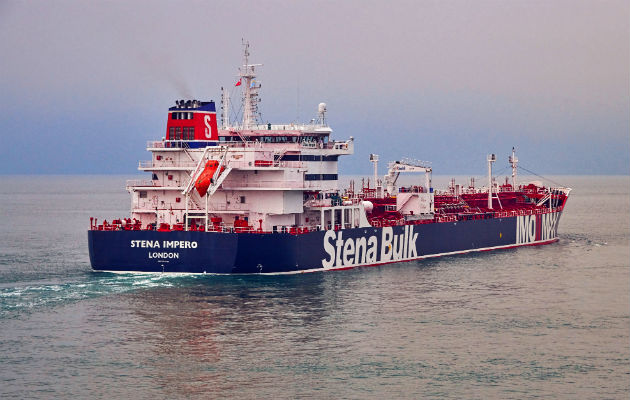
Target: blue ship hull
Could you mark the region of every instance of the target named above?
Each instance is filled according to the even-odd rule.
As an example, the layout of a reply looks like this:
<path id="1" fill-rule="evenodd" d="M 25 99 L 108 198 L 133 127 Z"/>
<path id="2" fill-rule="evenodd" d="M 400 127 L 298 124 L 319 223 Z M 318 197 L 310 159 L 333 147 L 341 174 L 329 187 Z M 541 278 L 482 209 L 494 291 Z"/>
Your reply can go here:
<path id="1" fill-rule="evenodd" d="M 358 228 L 335 231 L 318 231 L 295 235 L 287 233 L 233 233 L 186 231 L 171 231 L 167 232 L 130 230 L 108 231 L 88 230 L 90 260 L 93 270 L 113 271 L 237 274 L 266 273 L 292 273 L 309 271 L 343 269 L 413 260 L 444 255 L 550 243 L 557 240 L 557 230 L 561 212 L 544 214 L 399 226 Z"/>

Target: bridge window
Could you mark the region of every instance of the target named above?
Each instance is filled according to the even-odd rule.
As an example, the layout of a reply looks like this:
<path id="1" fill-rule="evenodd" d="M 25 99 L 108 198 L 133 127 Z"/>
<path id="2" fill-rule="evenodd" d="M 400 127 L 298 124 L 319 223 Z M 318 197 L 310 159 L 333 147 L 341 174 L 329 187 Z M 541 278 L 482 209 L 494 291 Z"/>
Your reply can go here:
<path id="1" fill-rule="evenodd" d="M 322 156 L 318 155 L 298 155 L 288 154 L 281 157 L 282 161 L 338 161 L 338 155 L 326 155 Z M 278 154 L 274 157 L 278 160 L 281 158 Z"/>
<path id="2" fill-rule="evenodd" d="M 324 180 L 338 180 L 338 175 L 336 174 L 305 174 L 305 178 L 303 178 L 307 181 Z"/>
<path id="3" fill-rule="evenodd" d="M 171 115 L 171 119 L 174 120 L 192 120 L 193 118 L 193 112 L 172 112 Z"/>

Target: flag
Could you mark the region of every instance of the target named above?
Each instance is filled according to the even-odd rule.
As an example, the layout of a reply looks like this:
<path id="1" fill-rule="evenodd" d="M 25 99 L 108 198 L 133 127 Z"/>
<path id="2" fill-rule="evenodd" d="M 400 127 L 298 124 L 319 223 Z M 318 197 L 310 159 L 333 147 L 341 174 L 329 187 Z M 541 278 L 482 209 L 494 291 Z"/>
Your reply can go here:
<path id="1" fill-rule="evenodd" d="M 239 81 L 234 85 L 236 86 L 240 86 L 241 84 L 241 79 L 239 79 Z"/>

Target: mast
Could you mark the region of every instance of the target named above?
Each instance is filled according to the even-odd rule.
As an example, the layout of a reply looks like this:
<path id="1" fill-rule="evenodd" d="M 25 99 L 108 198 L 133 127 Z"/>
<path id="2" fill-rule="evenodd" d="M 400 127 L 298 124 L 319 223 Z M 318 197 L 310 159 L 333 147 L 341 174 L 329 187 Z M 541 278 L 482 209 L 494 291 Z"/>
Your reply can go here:
<path id="1" fill-rule="evenodd" d="M 493 209 L 492 204 L 492 163 L 496 161 L 496 157 L 495 154 L 492 154 L 487 156 L 488 166 L 488 209 Z"/>
<path id="2" fill-rule="evenodd" d="M 251 129 L 254 124 L 256 115 L 258 112 L 258 104 L 259 100 L 258 95 L 258 90 L 260 89 L 261 85 L 254 80 L 256 76 L 255 71 L 255 66 L 262 66 L 262 64 L 249 64 L 249 42 L 243 42 L 244 50 L 243 65 L 239 70 L 239 75 L 241 84 L 244 85 L 243 92 L 243 114 L 242 129 Z"/>
<path id="3" fill-rule="evenodd" d="M 222 99 L 221 103 L 222 111 L 221 118 L 222 116 L 222 129 L 225 130 L 229 129 L 230 123 L 229 118 L 230 100 L 228 90 L 222 87 L 221 89 L 222 91 Z"/>
<path id="4" fill-rule="evenodd" d="M 515 192 L 516 188 L 516 183 L 517 169 L 518 159 L 515 154 L 515 149 L 513 146 L 512 150 L 512 154 L 509 158 L 509 163 L 511 164 L 512 170 L 512 187 Z"/>
<path id="5" fill-rule="evenodd" d="M 376 199 L 381 197 L 380 193 L 381 191 L 379 185 L 377 184 L 378 174 L 378 164 L 379 156 L 376 154 L 370 154 L 370 161 L 373 163 L 374 167 L 374 177 L 375 195 Z"/>

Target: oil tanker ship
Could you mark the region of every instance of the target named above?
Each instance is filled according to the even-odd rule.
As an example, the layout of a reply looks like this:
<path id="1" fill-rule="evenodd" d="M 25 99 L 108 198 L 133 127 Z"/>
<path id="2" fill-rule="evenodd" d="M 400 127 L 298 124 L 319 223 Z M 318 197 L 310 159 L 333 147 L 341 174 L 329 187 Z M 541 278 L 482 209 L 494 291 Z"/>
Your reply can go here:
<path id="1" fill-rule="evenodd" d="M 325 103 L 319 104 L 316 117 L 307 124 L 261 124 L 258 108 L 261 84 L 256 78 L 257 64 L 249 64 L 249 45 L 245 43 L 243 60 L 236 85 L 241 92 L 239 116 L 232 115 L 229 91 L 222 89 L 219 125 L 214 101 L 179 100 L 169 109 L 165 134 L 161 140 L 147 142 L 152 160 L 139 162 L 139 169 L 150 174 L 150 179 L 127 181 L 126 187 L 131 195 L 131 216 L 108 221 L 91 218 L 88 236 L 90 261 L 93 269 L 98 271 L 241 274 L 271 274 L 335 270 L 416 260 L 430 257 L 552 243 L 558 240 L 558 223 L 571 189 L 563 187 L 548 187 L 539 182 L 517 184 L 518 161 L 514 149 L 509 159 L 513 175 L 500 184 L 492 175 L 495 154 L 487 156 L 488 176 L 486 185 L 477 188 L 473 179 L 465 185 L 452 184 L 442 191 L 434 190 L 432 183 L 432 166 L 427 162 L 405 159 L 389 163 L 387 175 L 378 177 L 378 154 L 369 155 L 374 167 L 374 177 L 357 184 L 353 181 L 344 189 L 339 188 L 338 157 L 353 154 L 354 139 L 333 140 Z M 410 186 L 397 185 L 399 176 L 407 173 L 416 174 Z"/>

